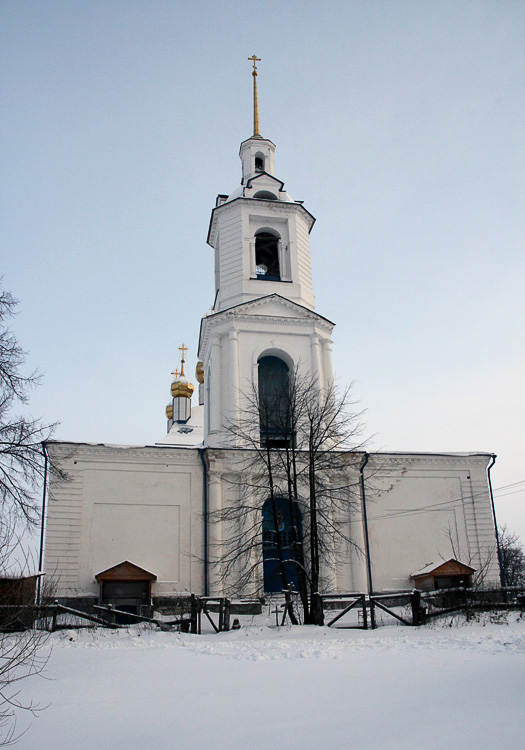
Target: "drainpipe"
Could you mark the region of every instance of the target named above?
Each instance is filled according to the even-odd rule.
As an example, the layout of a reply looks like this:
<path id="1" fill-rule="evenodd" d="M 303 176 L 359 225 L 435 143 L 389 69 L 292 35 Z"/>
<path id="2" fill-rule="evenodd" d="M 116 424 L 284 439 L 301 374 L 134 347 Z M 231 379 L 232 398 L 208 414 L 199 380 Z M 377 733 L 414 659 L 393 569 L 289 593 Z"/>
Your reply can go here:
<path id="1" fill-rule="evenodd" d="M 38 573 L 42 573 L 44 542 L 45 519 L 46 505 L 47 482 L 48 454 L 47 456 L 46 443 L 42 441 L 42 450 L 44 458 L 43 496 L 42 503 L 41 533 L 40 538 L 40 545 L 39 558 Z M 37 606 L 40 606 L 41 592 L 41 576 L 39 574 L 37 584 Z"/>
<path id="2" fill-rule="evenodd" d="M 364 454 L 364 460 L 360 468 L 360 479 L 364 527 L 365 535 L 365 548 L 367 564 L 368 590 L 370 597 L 373 593 L 373 588 L 371 564 L 370 551 L 369 536 L 367 515 L 364 476 L 364 470 L 369 460 L 370 454 L 366 452 Z"/>
<path id="3" fill-rule="evenodd" d="M 204 529 L 204 596 L 208 596 L 209 592 L 208 573 L 209 564 L 208 555 L 208 499 L 207 476 L 207 468 L 204 455 L 205 451 L 205 448 L 200 448 L 198 449 L 203 468 L 203 507 Z"/>
<path id="4" fill-rule="evenodd" d="M 491 454 L 492 461 L 487 468 L 487 473 L 489 489 L 492 511 L 495 533 L 497 548 L 497 554 L 499 567 L 501 588 L 505 587 L 506 583 L 504 570 L 497 522 L 496 517 L 494 498 L 490 472 L 497 458 L 496 454 Z"/>

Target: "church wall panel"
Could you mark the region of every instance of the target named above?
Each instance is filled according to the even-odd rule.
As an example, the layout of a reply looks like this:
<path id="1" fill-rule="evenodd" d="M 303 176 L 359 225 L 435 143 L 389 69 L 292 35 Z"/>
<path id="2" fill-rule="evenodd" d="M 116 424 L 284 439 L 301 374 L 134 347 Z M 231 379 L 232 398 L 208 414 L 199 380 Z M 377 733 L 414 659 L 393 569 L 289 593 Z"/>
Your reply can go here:
<path id="1" fill-rule="evenodd" d="M 485 470 L 487 459 L 483 458 L 473 467 L 465 463 L 465 459 L 451 456 L 439 463 L 436 459 L 408 458 L 405 464 L 399 460 L 389 469 L 388 455 L 381 466 L 379 456 L 372 459 L 380 469 L 369 480 L 367 499 L 373 581 L 375 590 L 410 588 L 413 584 L 410 574 L 429 563 L 454 557 L 480 571 L 488 567 L 486 579 L 497 584 L 497 568 L 495 556 L 495 543 L 489 498 L 486 491 L 473 499 L 469 476 L 476 474 L 478 487 L 486 487 Z M 479 522 L 479 515 L 485 519 L 482 527 Z"/>
<path id="2" fill-rule="evenodd" d="M 202 585 L 202 572 L 199 565 L 195 566 L 193 558 L 202 559 L 202 468 L 197 451 L 180 449 L 140 448 L 121 449 L 111 446 L 87 446 L 66 444 L 69 450 L 74 452 L 74 459 L 64 459 L 64 466 L 71 480 L 56 486 L 51 484 L 46 535 L 46 571 L 54 571 L 59 584 L 59 595 L 66 596 L 82 593 L 99 593 L 94 577 L 99 572 L 126 559 L 154 572 L 159 580 L 153 585 L 155 594 L 167 594 L 194 589 L 197 593 Z M 55 447 L 56 452 L 66 454 L 66 450 Z"/>

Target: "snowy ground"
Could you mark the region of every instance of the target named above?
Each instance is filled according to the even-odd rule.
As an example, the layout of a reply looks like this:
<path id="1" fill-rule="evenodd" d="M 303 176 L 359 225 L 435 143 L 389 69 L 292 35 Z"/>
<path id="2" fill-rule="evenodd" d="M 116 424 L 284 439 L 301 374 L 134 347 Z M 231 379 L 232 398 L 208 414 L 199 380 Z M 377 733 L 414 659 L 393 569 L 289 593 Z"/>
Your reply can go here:
<path id="1" fill-rule="evenodd" d="M 382 750 L 516 748 L 524 747 L 523 702 L 525 695 L 525 621 L 512 614 L 505 623 L 444 624 L 421 628 L 387 626 L 374 631 L 338 630 L 311 627 L 269 628 L 263 618 L 244 618 L 240 631 L 198 636 L 132 628 L 124 631 L 64 631 L 50 636 L 51 653 L 44 677 L 35 675 L 20 685 L 22 699 L 30 697 L 45 709 L 35 718 L 19 716 L 18 731 L 29 727 L 16 746 L 21 750 L 166 749 L 190 748 L 267 750 L 343 748 Z"/>

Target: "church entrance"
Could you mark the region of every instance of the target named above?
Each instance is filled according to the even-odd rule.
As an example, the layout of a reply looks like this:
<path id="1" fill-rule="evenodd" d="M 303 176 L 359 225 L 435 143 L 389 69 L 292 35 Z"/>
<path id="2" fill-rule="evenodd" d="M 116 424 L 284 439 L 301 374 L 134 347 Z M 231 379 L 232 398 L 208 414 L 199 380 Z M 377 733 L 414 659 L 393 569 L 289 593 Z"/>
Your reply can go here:
<path id="1" fill-rule="evenodd" d="M 275 498 L 275 516 L 270 498 L 265 502 L 262 510 L 263 522 L 262 526 L 263 542 L 263 557 L 264 591 L 268 593 L 282 592 L 284 584 L 279 561 L 278 551 L 280 546 L 283 560 L 287 584 L 292 583 L 295 590 L 298 590 L 298 571 L 293 543 L 294 539 L 293 527 L 294 521 L 297 529 L 297 539 L 302 540 L 302 526 L 300 510 L 295 503 L 293 514 L 296 518 L 291 517 L 289 500 L 284 498 Z"/>

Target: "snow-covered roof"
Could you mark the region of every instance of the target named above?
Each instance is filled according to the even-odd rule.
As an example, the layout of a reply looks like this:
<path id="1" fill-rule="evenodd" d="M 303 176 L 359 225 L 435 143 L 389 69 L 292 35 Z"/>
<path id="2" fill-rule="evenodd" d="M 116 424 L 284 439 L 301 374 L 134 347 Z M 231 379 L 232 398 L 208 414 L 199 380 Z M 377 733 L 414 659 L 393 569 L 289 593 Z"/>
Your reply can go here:
<path id="1" fill-rule="evenodd" d="M 437 571 L 440 568 L 451 563 L 458 566 L 458 574 L 464 573 L 466 568 L 473 572 L 475 569 L 453 558 L 445 559 L 441 558 L 436 562 L 430 563 L 419 570 L 411 574 L 411 578 L 419 577 L 430 574 Z"/>
<path id="2" fill-rule="evenodd" d="M 202 446 L 204 438 L 204 407 L 201 405 L 193 407 L 192 405 L 191 418 L 185 423 L 174 422 L 168 434 L 154 444 L 158 446 L 184 447 L 189 448 Z"/>

